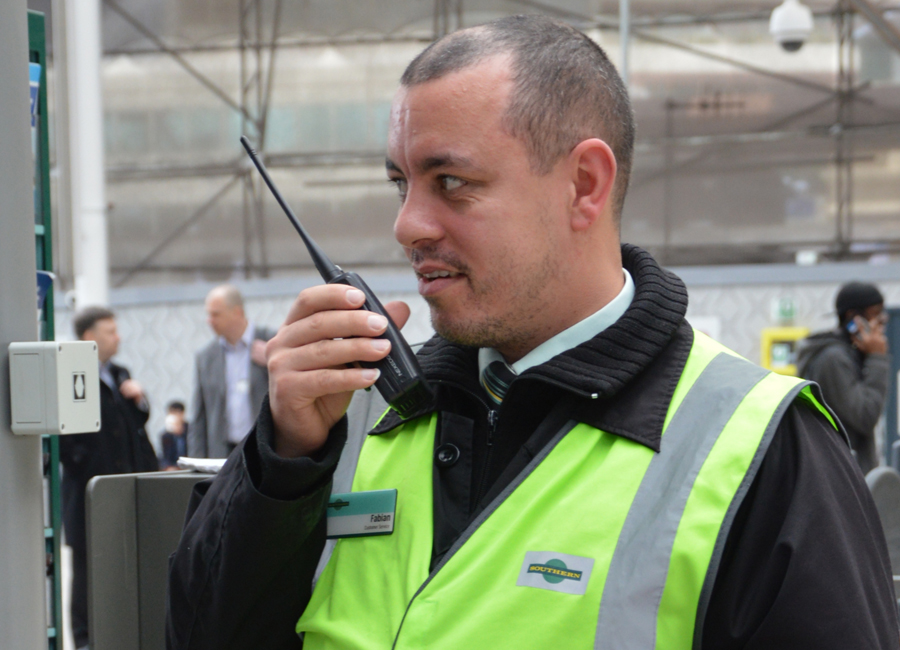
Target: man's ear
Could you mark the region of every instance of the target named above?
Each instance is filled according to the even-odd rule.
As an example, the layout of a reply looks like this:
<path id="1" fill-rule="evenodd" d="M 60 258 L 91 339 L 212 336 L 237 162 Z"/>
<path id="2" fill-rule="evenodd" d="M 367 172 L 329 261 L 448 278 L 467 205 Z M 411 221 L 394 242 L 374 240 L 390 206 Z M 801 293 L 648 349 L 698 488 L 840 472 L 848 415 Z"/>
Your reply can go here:
<path id="1" fill-rule="evenodd" d="M 570 167 L 574 188 L 572 223 L 573 230 L 580 231 L 586 230 L 607 212 L 612 219 L 611 198 L 616 177 L 617 167 L 615 156 L 607 143 L 600 139 L 592 138 L 583 141 L 576 146 L 569 155 Z"/>

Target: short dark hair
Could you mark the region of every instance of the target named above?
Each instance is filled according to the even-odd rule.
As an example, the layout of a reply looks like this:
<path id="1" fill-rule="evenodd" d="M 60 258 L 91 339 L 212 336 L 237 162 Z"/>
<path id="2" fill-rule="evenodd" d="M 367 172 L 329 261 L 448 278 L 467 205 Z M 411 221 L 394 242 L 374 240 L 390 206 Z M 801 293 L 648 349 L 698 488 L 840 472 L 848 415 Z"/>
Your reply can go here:
<path id="1" fill-rule="evenodd" d="M 835 308 L 842 325 L 852 319 L 854 315 L 863 311 L 869 307 L 884 304 L 884 296 L 875 284 L 853 281 L 845 284 L 841 287 L 835 299 Z"/>
<path id="2" fill-rule="evenodd" d="M 167 411 L 174 411 L 172 410 L 183 412 L 186 410 L 183 402 L 177 400 L 173 400 L 168 403 L 167 407 Z"/>
<path id="3" fill-rule="evenodd" d="M 77 338 L 82 340 L 86 332 L 94 327 L 98 321 L 108 319 L 114 319 L 115 315 L 113 311 L 104 307 L 93 306 L 85 308 L 77 313 L 73 320 L 73 328 Z"/>
<path id="4" fill-rule="evenodd" d="M 411 62 L 401 78 L 401 84 L 408 88 L 478 64 L 497 55 L 510 54 L 514 87 L 504 121 L 511 135 L 520 138 L 529 150 L 533 170 L 540 174 L 548 174 L 554 165 L 584 139 L 598 137 L 607 142 L 615 155 L 618 168 L 617 180 L 613 195 L 615 216 L 620 220 L 632 164 L 635 133 L 634 117 L 626 87 L 602 48 L 587 36 L 569 25 L 545 16 L 519 15 L 504 18 L 448 35 L 430 45 Z"/>

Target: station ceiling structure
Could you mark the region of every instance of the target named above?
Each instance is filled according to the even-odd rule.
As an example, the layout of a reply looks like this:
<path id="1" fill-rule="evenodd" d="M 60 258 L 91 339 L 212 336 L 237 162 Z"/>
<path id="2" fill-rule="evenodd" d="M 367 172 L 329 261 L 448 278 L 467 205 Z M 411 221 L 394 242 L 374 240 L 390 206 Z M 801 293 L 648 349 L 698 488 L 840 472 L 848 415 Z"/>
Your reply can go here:
<path id="1" fill-rule="evenodd" d="M 272 276 L 312 268 L 298 239 L 241 154 L 238 138 L 242 132 L 257 143 L 271 172 L 305 225 L 337 262 L 356 269 L 405 263 L 390 230 L 398 201 L 383 172 L 388 107 L 405 63 L 438 35 L 505 15 L 544 12 L 587 32 L 620 61 L 619 0 L 103 0 L 104 90 L 112 284 L 117 286 Z M 623 239 L 647 248 L 668 265 L 794 261 L 798 253 L 826 260 L 900 256 L 900 5 L 872 0 L 806 0 L 815 17 L 814 30 L 799 53 L 784 52 L 767 33 L 774 0 L 631 0 L 629 85 L 638 124 L 637 152 L 623 222 Z"/>

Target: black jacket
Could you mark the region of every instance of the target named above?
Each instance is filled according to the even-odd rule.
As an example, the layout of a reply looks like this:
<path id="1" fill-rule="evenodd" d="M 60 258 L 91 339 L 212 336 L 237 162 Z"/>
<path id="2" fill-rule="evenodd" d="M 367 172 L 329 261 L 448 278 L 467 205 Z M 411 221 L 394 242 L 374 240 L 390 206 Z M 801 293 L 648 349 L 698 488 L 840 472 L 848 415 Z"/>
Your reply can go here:
<path id="1" fill-rule="evenodd" d="M 158 470 L 158 462 L 144 427 L 149 417 L 149 408 L 145 405 L 138 405 L 132 400 L 126 399 L 100 380 L 101 427 L 99 432 L 60 436 L 60 458 L 67 476 L 76 477 L 85 484 L 94 476 Z M 131 377 L 126 368 L 110 363 L 110 371 L 118 387 Z"/>
<path id="2" fill-rule="evenodd" d="M 60 436 L 60 460 L 63 466 L 61 492 L 66 541 L 75 551 L 73 570 L 81 577 L 85 571 L 86 532 L 85 523 L 85 490 L 90 479 L 98 475 L 153 471 L 158 469 L 158 462 L 144 428 L 150 412 L 146 405 L 139 406 L 132 400 L 125 399 L 100 380 L 101 427 L 99 432 Z M 111 364 L 109 369 L 118 387 L 131 376 L 124 367 Z"/>
<path id="3" fill-rule="evenodd" d="M 840 419 L 847 431 L 862 471 L 866 473 L 878 465 L 878 458 L 874 434 L 875 427 L 884 410 L 887 395 L 890 370 L 888 355 L 876 354 L 865 355 L 853 346 L 849 334 L 841 329 L 814 335 L 802 341 L 798 351 L 798 369 L 800 376 L 818 383 L 821 387 L 824 398 Z"/>
<path id="4" fill-rule="evenodd" d="M 719 650 L 896 648 L 900 637 L 885 543 L 870 495 L 842 437 L 817 412 L 797 402 L 786 413 L 729 534 L 700 637 L 704 648 Z M 477 351 L 434 338 L 419 354 L 423 369 L 437 388 L 436 408 L 441 414 L 435 444 L 453 442 L 461 451 L 460 460 L 450 468 L 434 468 L 434 565 L 466 526 L 547 442 L 536 426 L 561 398 L 572 400 L 571 417 L 658 450 L 665 413 L 693 340 L 684 318 L 688 299 L 682 282 L 638 248 L 624 246 L 623 262 L 635 280 L 636 296 L 625 315 L 597 337 L 521 374 L 511 385 L 498 416 L 491 417 L 477 383 Z M 273 454 L 271 415 L 266 403 L 252 435 L 232 455 L 217 478 L 196 488 L 181 543 L 172 561 L 166 643 L 171 650 L 211 648 L 301 648 L 293 628 L 310 597 L 312 577 L 325 539 L 324 509 L 334 468 L 346 439 L 347 420 L 337 424 L 324 448 L 313 458 L 286 460 Z M 397 425 L 400 419 L 389 413 L 375 433 Z"/>
<path id="5" fill-rule="evenodd" d="M 190 423 L 184 422 L 182 434 L 176 434 L 164 431 L 160 434 L 161 452 L 159 458 L 159 465 L 161 469 L 165 469 L 169 467 L 177 467 L 178 458 L 182 456 L 187 456 L 187 437 Z"/>

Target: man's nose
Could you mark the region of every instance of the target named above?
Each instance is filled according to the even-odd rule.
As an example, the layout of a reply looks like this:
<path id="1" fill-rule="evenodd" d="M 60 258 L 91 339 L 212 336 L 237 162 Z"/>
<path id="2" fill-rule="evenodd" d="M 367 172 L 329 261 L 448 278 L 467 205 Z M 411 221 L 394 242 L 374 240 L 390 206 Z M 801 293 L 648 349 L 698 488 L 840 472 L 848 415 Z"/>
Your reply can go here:
<path id="1" fill-rule="evenodd" d="M 428 196 L 427 192 L 415 191 L 411 187 L 399 211 L 394 224 L 394 234 L 397 241 L 406 248 L 415 248 L 439 240 L 443 235 L 443 231 L 440 221 L 440 207 L 439 202 Z"/>

